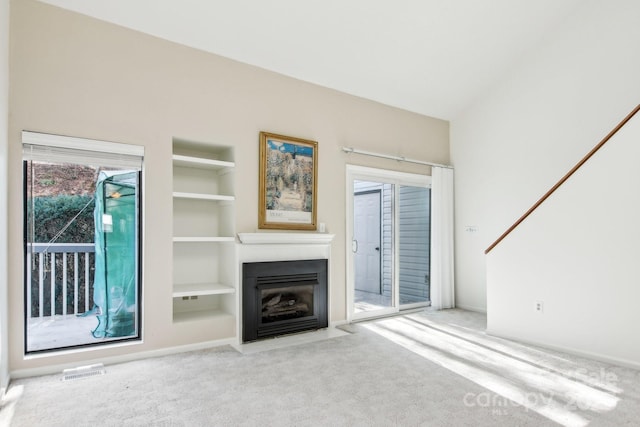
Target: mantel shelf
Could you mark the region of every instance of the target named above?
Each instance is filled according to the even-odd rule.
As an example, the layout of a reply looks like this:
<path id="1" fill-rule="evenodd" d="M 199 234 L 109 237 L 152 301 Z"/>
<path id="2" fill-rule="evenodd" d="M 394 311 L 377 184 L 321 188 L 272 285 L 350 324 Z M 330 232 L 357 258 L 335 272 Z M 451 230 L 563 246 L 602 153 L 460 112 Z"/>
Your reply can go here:
<path id="1" fill-rule="evenodd" d="M 276 233 L 264 232 L 262 233 L 238 233 L 238 236 L 242 244 L 324 244 L 326 245 L 331 243 L 335 235 L 334 234 L 320 233 Z"/>

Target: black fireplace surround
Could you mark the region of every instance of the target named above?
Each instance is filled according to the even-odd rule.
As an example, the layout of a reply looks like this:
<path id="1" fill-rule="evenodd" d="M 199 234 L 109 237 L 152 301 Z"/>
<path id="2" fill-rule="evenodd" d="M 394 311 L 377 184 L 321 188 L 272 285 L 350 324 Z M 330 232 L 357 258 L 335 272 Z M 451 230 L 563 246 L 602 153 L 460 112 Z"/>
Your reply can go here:
<path id="1" fill-rule="evenodd" d="M 327 272 L 327 259 L 262 262 L 243 263 L 242 290 L 242 323 L 243 343 L 269 337 L 308 330 L 324 328 L 328 327 Z"/>

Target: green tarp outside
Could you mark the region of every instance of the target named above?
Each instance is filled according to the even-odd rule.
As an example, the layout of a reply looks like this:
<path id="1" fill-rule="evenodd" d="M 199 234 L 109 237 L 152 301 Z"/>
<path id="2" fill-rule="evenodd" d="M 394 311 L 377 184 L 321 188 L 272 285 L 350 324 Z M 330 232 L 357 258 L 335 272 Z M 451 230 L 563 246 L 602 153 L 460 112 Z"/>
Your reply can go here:
<path id="1" fill-rule="evenodd" d="M 99 324 L 93 332 L 94 337 L 99 338 L 134 336 L 137 334 L 136 320 L 137 306 L 137 279 L 136 275 L 137 255 L 136 251 L 137 229 L 137 218 L 136 193 L 138 177 L 138 172 L 102 171 L 99 175 L 96 187 L 94 216 L 95 222 L 95 262 L 93 298 Z"/>

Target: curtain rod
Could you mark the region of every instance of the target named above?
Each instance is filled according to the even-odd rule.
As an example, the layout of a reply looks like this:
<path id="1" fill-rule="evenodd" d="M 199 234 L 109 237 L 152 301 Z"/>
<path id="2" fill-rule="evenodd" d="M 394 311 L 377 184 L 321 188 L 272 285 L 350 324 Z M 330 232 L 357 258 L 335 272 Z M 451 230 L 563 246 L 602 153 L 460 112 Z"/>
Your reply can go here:
<path id="1" fill-rule="evenodd" d="M 403 156 L 396 156 L 373 152 L 357 149 L 350 147 L 343 147 L 342 150 L 347 153 L 351 153 L 358 154 L 387 159 L 424 165 L 435 167 L 439 167 L 444 168 L 453 169 L 453 166 L 440 164 L 407 158 Z"/>

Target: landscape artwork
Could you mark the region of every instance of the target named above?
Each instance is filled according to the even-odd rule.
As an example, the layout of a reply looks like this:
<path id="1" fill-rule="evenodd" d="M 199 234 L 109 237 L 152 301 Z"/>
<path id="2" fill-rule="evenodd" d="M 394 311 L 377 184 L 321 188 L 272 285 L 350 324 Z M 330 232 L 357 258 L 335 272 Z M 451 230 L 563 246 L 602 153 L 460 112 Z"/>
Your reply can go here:
<path id="1" fill-rule="evenodd" d="M 259 228 L 268 229 L 316 230 L 317 149 L 317 142 L 308 140 L 261 132 L 260 139 Z"/>

